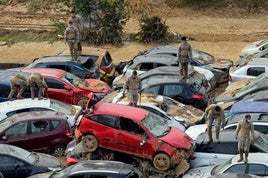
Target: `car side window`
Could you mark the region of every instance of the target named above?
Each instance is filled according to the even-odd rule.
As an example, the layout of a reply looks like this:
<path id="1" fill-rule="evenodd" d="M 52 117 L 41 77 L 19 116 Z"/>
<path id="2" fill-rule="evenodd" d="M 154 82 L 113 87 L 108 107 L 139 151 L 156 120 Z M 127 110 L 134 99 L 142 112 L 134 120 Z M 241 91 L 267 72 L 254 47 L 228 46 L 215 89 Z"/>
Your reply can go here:
<path id="1" fill-rule="evenodd" d="M 7 167 L 5 168 L 10 167 L 14 168 L 14 164 L 15 166 L 16 164 L 20 166 L 24 166 L 24 163 L 15 159 L 14 158 L 9 156 L 1 155 L 0 158 L 1 159 L 0 166 L 2 168 Z"/>
<path id="2" fill-rule="evenodd" d="M 30 122 L 30 125 L 32 134 L 45 132 L 49 131 L 49 125 L 48 121 L 43 120 L 41 121 L 34 121 Z"/>
<path id="3" fill-rule="evenodd" d="M 86 172 L 85 174 L 81 174 L 71 175 L 66 178 L 87 178 Z"/>
<path id="4" fill-rule="evenodd" d="M 144 89 L 143 93 L 150 93 L 155 94 L 159 94 L 160 90 L 160 86 L 155 86 L 148 88 Z"/>
<path id="5" fill-rule="evenodd" d="M 51 124 L 51 130 L 53 130 L 59 126 L 60 122 L 55 120 L 50 122 Z"/>
<path id="6" fill-rule="evenodd" d="M 184 91 L 184 87 L 180 85 L 166 85 L 164 86 L 163 95 L 172 96 L 178 96 L 183 95 Z"/>
<path id="7" fill-rule="evenodd" d="M 64 83 L 63 83 L 60 81 L 54 79 L 46 78 L 45 79 L 45 80 L 48 86 L 48 88 L 63 89 L 64 89 Z"/>
<path id="8" fill-rule="evenodd" d="M 268 167 L 264 166 L 266 165 L 258 164 L 248 164 L 248 173 L 251 174 L 261 176 L 267 176 L 268 174 Z"/>
<path id="9" fill-rule="evenodd" d="M 28 131 L 28 122 L 22 122 L 20 123 L 19 123 L 10 128 L 5 132 L 5 136 L 8 138 L 13 138 L 21 136 L 27 135 Z"/>
<path id="10" fill-rule="evenodd" d="M 70 72 L 70 67 L 65 65 L 59 65 L 53 64 L 55 65 L 52 64 L 48 66 L 50 67 L 48 68 L 54 68 L 64 70 L 68 72 Z"/>
<path id="11" fill-rule="evenodd" d="M 268 134 L 268 125 L 254 125 L 254 130 L 256 130 L 262 133 L 267 134 Z"/>
<path id="12" fill-rule="evenodd" d="M 141 63 L 138 68 L 138 70 L 144 71 L 148 71 L 154 68 L 154 63 Z"/>
<path id="13" fill-rule="evenodd" d="M 238 164 L 234 165 L 228 168 L 228 169 L 223 172 L 225 173 L 242 173 L 240 174 L 245 173 L 246 173 L 246 170 L 247 164 Z"/>
<path id="14" fill-rule="evenodd" d="M 120 127 L 121 129 L 126 131 L 132 133 L 140 135 L 144 135 L 145 133 L 145 131 L 137 124 L 133 121 L 127 118 L 121 117 L 120 118 Z"/>
<path id="15" fill-rule="evenodd" d="M 118 118 L 113 116 L 106 115 L 103 115 L 99 116 L 93 116 L 92 115 L 91 120 L 93 120 L 107 126 L 114 128 L 118 128 L 119 122 Z"/>
<path id="16" fill-rule="evenodd" d="M 247 75 L 252 76 L 257 76 L 265 72 L 265 67 L 252 67 L 247 70 Z"/>

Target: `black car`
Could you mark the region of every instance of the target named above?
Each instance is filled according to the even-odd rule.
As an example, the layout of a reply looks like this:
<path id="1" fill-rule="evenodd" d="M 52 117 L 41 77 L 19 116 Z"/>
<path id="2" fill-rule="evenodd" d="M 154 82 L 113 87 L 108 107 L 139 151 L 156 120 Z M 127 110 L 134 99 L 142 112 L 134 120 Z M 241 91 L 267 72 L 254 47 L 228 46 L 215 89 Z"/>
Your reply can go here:
<path id="1" fill-rule="evenodd" d="M 47 173 L 41 174 L 37 174 L 33 176 L 29 177 L 30 178 L 59 178 L 57 177 L 66 178 L 142 178 L 144 177 L 142 173 L 136 168 L 132 165 L 121 162 L 116 161 L 98 160 L 89 160 L 85 161 L 80 161 L 77 163 L 66 168 L 61 171 Z"/>
<path id="2" fill-rule="evenodd" d="M 52 171 L 60 170 L 64 168 L 64 165 L 56 158 L 50 155 L 46 154 L 38 153 L 34 152 L 30 152 L 21 148 L 12 145 L 4 144 L 0 144 L 0 173 L 2 173 L 3 177 L 6 178 L 25 178 L 32 175 L 39 173 L 42 173 Z"/>
<path id="3" fill-rule="evenodd" d="M 235 138 L 235 131 L 233 130 L 221 130 L 220 133 L 220 141 L 219 143 L 215 142 L 212 142 L 208 143 L 208 133 L 206 132 L 201 133 L 195 140 L 196 140 L 196 148 L 194 153 L 193 156 L 195 159 L 191 160 L 191 165 L 192 167 L 196 167 L 212 165 L 219 164 L 238 154 L 238 147 L 237 149 L 238 142 Z M 260 132 L 256 131 L 255 132 L 255 139 L 254 143 L 250 145 L 249 151 L 250 153 L 257 152 L 268 153 L 268 135 L 266 135 Z M 215 132 L 212 132 L 213 137 L 215 136 Z"/>
<path id="4" fill-rule="evenodd" d="M 32 63 L 25 67 L 26 69 L 29 68 L 54 68 L 64 70 L 73 74 L 83 79 L 92 78 L 98 78 L 98 67 L 94 64 L 93 60 L 91 64 L 84 64 L 87 66 L 83 66 L 81 63 L 73 61 L 72 60 L 70 57 L 71 56 L 46 56 L 34 60 Z M 83 60 L 89 61 L 90 63 L 91 59 L 89 60 L 85 59 L 90 57 L 85 56 L 80 56 L 80 58 L 79 59 L 85 61 Z"/>
<path id="5" fill-rule="evenodd" d="M 189 63 L 194 66 L 197 66 L 210 70 L 215 76 L 218 84 L 223 83 L 228 81 L 229 74 L 229 70 L 233 63 L 230 59 L 222 59 L 216 58 L 206 52 L 198 50 L 199 49 L 192 49 L 192 57 L 193 55 L 192 61 Z M 147 50 L 139 52 L 136 56 L 143 55 L 163 55 L 163 54 L 177 57 L 178 48 L 174 46 L 170 45 L 166 45 L 162 46 L 157 46 Z"/>
<path id="6" fill-rule="evenodd" d="M 195 83 L 188 82 L 187 80 L 183 79 L 179 76 L 169 75 L 153 75 L 152 77 L 148 77 L 143 79 L 142 82 L 142 89 L 139 91 L 142 93 L 150 93 L 167 96 L 185 104 L 189 104 L 200 109 L 204 109 L 207 105 L 207 99 L 201 91 L 201 85 L 198 84 L 194 82 Z"/>

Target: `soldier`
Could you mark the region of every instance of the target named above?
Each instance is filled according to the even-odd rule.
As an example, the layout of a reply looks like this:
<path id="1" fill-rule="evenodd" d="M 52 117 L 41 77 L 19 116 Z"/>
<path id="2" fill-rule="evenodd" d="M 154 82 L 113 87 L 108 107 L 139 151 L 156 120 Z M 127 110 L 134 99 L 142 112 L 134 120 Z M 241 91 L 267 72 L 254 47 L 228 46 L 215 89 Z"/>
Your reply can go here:
<path id="1" fill-rule="evenodd" d="M 83 27 L 81 20 L 81 18 L 77 15 L 75 14 L 75 10 L 73 9 L 70 11 L 71 15 L 68 19 L 73 21 L 73 25 L 78 29 L 79 34 L 78 49 L 78 55 L 81 55 L 82 50 L 81 39 Z"/>
<path id="2" fill-rule="evenodd" d="M 181 74 L 183 79 L 187 78 L 188 72 L 188 64 L 192 59 L 192 50 L 191 46 L 187 41 L 185 36 L 184 35 L 181 39 L 182 42 L 179 44 L 178 51 L 178 55 L 177 53 L 178 58 L 178 62 L 180 66 L 180 74 Z"/>
<path id="3" fill-rule="evenodd" d="M 68 26 L 65 31 L 64 34 L 64 38 L 66 43 L 67 41 L 70 51 L 70 53 L 73 61 L 74 59 L 77 60 L 78 58 L 78 48 L 79 36 L 79 32 L 77 28 L 73 25 L 73 21 L 74 20 L 70 19 L 68 21 Z"/>
<path id="4" fill-rule="evenodd" d="M 34 93 L 36 92 L 34 92 L 37 87 L 38 89 L 38 98 L 40 101 L 43 97 L 42 96 L 43 88 L 47 88 L 47 85 L 42 75 L 38 73 L 32 73 L 30 77 L 28 78 L 27 83 L 29 87 L 30 85 L 31 94 L 31 98 L 33 99 L 35 98 L 35 94 Z"/>
<path id="5" fill-rule="evenodd" d="M 248 161 L 248 156 L 250 143 L 253 143 L 254 141 L 255 136 L 254 133 L 254 127 L 252 123 L 250 122 L 251 116 L 252 115 L 246 114 L 244 119 L 240 120 L 238 123 L 235 133 L 235 139 L 237 140 L 238 135 L 239 133 L 238 147 L 238 151 L 240 155 L 238 162 L 241 162 L 243 159 L 243 152 L 245 153 L 245 157 L 244 162 L 247 163 Z M 251 133 L 251 140 L 250 137 L 250 131 Z"/>
<path id="6" fill-rule="evenodd" d="M 13 96 L 18 89 L 19 89 L 19 91 L 17 95 L 18 100 L 23 98 L 22 95 L 25 90 L 27 86 L 27 79 L 23 76 L 19 74 L 14 74 L 16 75 L 12 75 L 9 80 L 10 82 L 10 89 L 11 89 L 9 94 L 8 97 L 9 100 L 13 100 Z"/>
<path id="7" fill-rule="evenodd" d="M 208 121 L 207 132 L 208 130 L 208 138 L 209 136 L 208 143 L 209 143 L 213 141 L 212 136 L 212 124 L 215 119 L 216 121 L 215 129 L 216 131 L 216 142 L 220 142 L 219 138 L 220 130 L 220 126 L 224 127 L 225 122 L 225 117 L 223 109 L 219 106 L 215 104 L 211 104 L 211 105 L 207 107 L 204 114 L 206 121 Z"/>
<path id="8" fill-rule="evenodd" d="M 131 106 L 135 106 L 135 107 L 137 106 L 139 90 L 141 89 L 141 80 L 137 75 L 137 71 L 135 70 L 131 73 L 133 74 L 129 77 L 128 78 L 124 85 L 123 90 L 123 95 L 124 95 L 126 88 L 128 91 L 128 95 L 129 105 Z"/>

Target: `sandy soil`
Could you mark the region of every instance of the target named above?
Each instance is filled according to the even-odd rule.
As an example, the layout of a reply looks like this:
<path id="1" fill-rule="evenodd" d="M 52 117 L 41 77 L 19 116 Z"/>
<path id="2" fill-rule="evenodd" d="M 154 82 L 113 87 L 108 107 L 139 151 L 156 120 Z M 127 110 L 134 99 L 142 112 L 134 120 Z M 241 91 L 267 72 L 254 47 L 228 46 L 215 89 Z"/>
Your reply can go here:
<path id="1" fill-rule="evenodd" d="M 161 17 L 169 27 L 171 32 L 182 34 L 193 37 L 194 41 L 190 41 L 193 47 L 207 52 L 217 57 L 224 58 L 228 58 L 236 61 L 241 50 L 244 46 L 250 42 L 262 39 L 268 37 L 268 23 L 264 23 L 268 21 L 268 14 L 264 12 L 250 13 L 228 10 L 217 11 L 209 10 L 204 11 L 199 9 L 179 8 L 171 8 L 166 6 L 166 4 L 161 8 L 161 1 L 157 1 L 158 11 L 155 5 L 150 7 L 155 11 L 151 11 L 151 15 L 157 15 Z M 54 55 L 68 47 L 61 40 L 51 43 L 47 42 L 35 43 L 17 43 L 10 46 L 5 45 L 0 47 L 0 61 L 5 62 L 30 63 L 32 59 L 46 55 Z M 9 24 L 10 27 L 18 26 L 24 24 L 29 24 L 29 26 L 40 28 L 44 28 L 49 25 L 49 20 L 53 15 L 57 16 L 61 19 L 69 18 L 67 14 L 62 14 L 58 15 L 56 10 L 54 13 L 44 13 L 40 12 L 36 15 L 31 13 L 27 13 L 25 8 L 13 5 L 13 6 L 0 7 L 2 11 L 1 12 L 0 27 L 4 28 L 4 24 Z M 160 45 L 158 44 L 143 44 L 135 42 L 127 42 L 121 47 L 117 47 L 109 45 L 101 46 L 99 47 L 108 49 L 114 59 L 115 63 L 128 60 L 141 50 L 145 50 L 153 46 Z M 138 32 L 139 29 L 138 16 L 133 15 L 126 24 L 124 29 L 126 33 L 133 33 Z M 150 9 L 145 6 L 143 7 Z"/>

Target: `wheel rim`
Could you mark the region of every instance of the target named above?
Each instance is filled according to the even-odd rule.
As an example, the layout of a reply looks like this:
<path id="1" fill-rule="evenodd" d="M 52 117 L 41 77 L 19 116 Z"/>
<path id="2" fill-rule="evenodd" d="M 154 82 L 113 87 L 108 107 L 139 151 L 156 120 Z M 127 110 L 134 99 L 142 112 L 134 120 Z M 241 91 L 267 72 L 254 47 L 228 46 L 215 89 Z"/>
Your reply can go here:
<path id="1" fill-rule="evenodd" d="M 65 147 L 61 146 L 58 146 L 54 148 L 52 152 L 52 155 L 58 157 L 64 156 L 65 152 Z"/>
<path id="2" fill-rule="evenodd" d="M 82 145 L 85 150 L 89 152 L 93 152 L 97 150 L 98 146 L 98 142 L 95 136 L 91 135 L 86 135 L 82 140 Z"/>
<path id="3" fill-rule="evenodd" d="M 167 171 L 170 167 L 170 159 L 168 155 L 164 153 L 160 153 L 156 155 L 153 160 L 153 164 L 156 169 L 160 171 Z"/>

